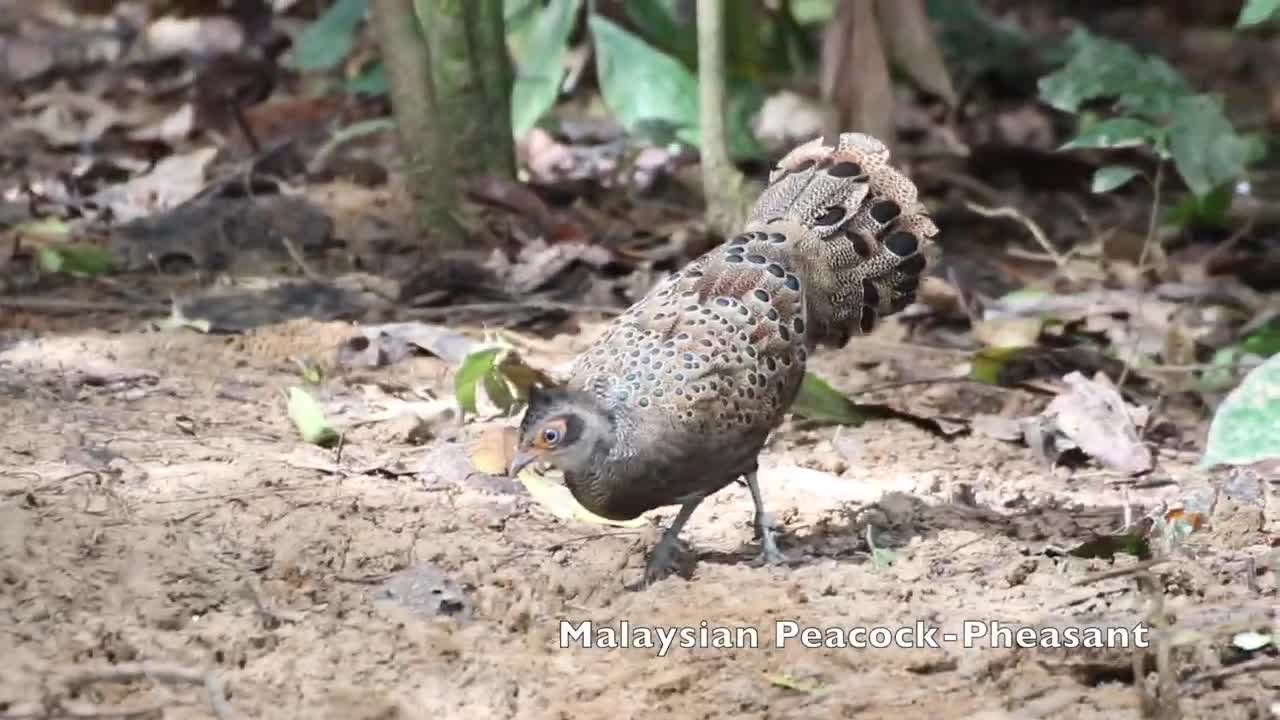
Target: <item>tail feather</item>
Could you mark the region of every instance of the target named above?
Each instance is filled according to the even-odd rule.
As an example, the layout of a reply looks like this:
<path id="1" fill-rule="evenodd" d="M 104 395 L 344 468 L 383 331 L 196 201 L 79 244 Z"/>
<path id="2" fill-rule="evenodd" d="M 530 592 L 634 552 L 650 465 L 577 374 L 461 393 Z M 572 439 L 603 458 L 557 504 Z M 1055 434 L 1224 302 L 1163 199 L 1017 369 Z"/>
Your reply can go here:
<path id="1" fill-rule="evenodd" d="M 780 161 L 770 177 L 770 183 L 750 213 L 745 231 L 781 232 L 788 236 L 787 255 L 804 280 L 805 313 L 813 342 L 841 346 L 853 335 L 870 333 L 881 318 L 899 311 L 914 301 L 919 279 L 939 253 L 934 239 L 939 232 L 917 198 L 917 188 L 905 175 L 889 165 L 889 151 L 879 140 L 861 133 L 844 133 L 832 146 L 820 137 L 793 150 Z"/>

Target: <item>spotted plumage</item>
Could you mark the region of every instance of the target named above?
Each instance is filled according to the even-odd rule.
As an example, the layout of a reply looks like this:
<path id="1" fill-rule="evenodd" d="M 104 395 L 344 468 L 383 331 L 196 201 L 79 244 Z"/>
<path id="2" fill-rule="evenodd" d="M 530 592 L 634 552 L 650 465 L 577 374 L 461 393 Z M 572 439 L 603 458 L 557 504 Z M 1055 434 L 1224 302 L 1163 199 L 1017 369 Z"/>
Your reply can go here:
<path id="1" fill-rule="evenodd" d="M 599 339 L 577 358 L 565 387 L 535 392 L 522 424 L 515 470 L 541 459 L 561 468 L 572 494 L 588 509 L 607 518 L 629 519 L 656 507 L 678 504 L 683 507 L 650 558 L 646 582 L 663 572 L 680 529 L 702 499 L 743 476 L 753 494 L 764 557 L 780 560 L 755 479 L 757 457 L 769 433 L 781 421 L 798 392 L 809 354 L 819 345 L 841 347 L 853 336 L 872 332 L 880 319 L 911 304 L 921 275 L 935 254 L 936 229 L 917 199 L 916 186 L 889 165 L 887 148 L 870 136 L 848 132 L 831 145 L 820 138 L 794 149 L 780 161 L 742 231 L 664 280 L 609 326 Z"/>

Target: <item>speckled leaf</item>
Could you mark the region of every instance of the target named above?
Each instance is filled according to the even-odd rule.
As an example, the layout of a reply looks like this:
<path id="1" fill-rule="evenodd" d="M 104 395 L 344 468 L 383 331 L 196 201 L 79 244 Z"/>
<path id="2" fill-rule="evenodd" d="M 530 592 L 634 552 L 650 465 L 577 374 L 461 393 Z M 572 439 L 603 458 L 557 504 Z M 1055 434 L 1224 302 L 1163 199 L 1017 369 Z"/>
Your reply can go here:
<path id="1" fill-rule="evenodd" d="M 859 426 L 865 421 L 866 416 L 855 403 L 823 380 L 810 373 L 806 373 L 797 397 L 791 408 L 793 413 L 807 420 L 825 423 Z"/>
<path id="2" fill-rule="evenodd" d="M 1245 465 L 1268 459 L 1280 458 L 1280 354 L 1273 356 L 1250 372 L 1238 387 L 1229 394 L 1218 409 L 1210 425 L 1205 453 L 1201 461 L 1202 468 L 1217 465 Z"/>

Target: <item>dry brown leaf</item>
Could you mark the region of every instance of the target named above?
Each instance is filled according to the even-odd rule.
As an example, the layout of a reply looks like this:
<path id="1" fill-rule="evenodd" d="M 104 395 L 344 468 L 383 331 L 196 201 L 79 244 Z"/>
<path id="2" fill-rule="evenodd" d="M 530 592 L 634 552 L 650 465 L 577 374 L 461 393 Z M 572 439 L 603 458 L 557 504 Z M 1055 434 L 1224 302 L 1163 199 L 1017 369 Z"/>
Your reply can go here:
<path id="1" fill-rule="evenodd" d="M 1145 408 L 1129 405 L 1105 376 L 1100 374 L 1094 379 L 1088 379 L 1078 372 L 1072 372 L 1062 378 L 1069 388 L 1054 399 L 1039 417 L 1041 432 L 1061 435 L 1067 442 L 1055 442 L 1056 447 L 1065 448 L 1074 445 L 1109 469 L 1128 474 L 1138 474 L 1153 468 L 1153 455 L 1141 438 L 1138 429 L 1146 424 L 1148 412 Z M 1028 444 L 1036 447 L 1030 438 Z"/>
<path id="2" fill-rule="evenodd" d="M 517 438 L 517 429 L 513 427 L 495 427 L 482 432 L 477 440 L 472 446 L 470 456 L 476 470 L 492 475 L 504 475 L 511 461 L 514 457 Z"/>
<path id="3" fill-rule="evenodd" d="M 110 206 L 117 221 L 124 222 L 172 208 L 191 198 L 203 188 L 205 183 L 205 169 L 219 151 L 216 147 L 206 147 L 184 154 L 172 155 L 158 162 L 151 172 L 122 184 L 107 188 L 93 196 L 96 201 Z"/>

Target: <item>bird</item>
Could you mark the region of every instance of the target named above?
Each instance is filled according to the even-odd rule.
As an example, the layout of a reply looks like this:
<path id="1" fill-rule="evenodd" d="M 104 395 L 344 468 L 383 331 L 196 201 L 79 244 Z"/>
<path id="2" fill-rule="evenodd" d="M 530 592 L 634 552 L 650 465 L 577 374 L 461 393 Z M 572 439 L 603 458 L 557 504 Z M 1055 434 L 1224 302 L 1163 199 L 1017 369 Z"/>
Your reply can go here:
<path id="1" fill-rule="evenodd" d="M 792 149 L 778 161 L 741 230 L 663 280 L 607 326 L 597 339 L 576 356 L 563 384 L 531 388 L 507 474 L 512 477 L 535 462 L 561 471 L 570 493 L 584 508 L 608 520 L 630 520 L 658 507 L 680 506 L 650 554 L 637 588 L 649 586 L 669 573 L 680 533 L 702 500 L 732 483 L 745 481 L 753 502 L 755 532 L 760 541 L 759 564 L 785 564 L 757 481 L 758 457 L 771 432 L 783 421 L 801 386 L 809 356 L 820 347 L 843 348 L 853 337 L 869 335 L 882 319 L 913 304 L 921 278 L 939 257 L 938 232 L 909 177 L 890 165 L 889 149 L 872 135 L 847 131 L 833 138 L 819 137 Z"/>

